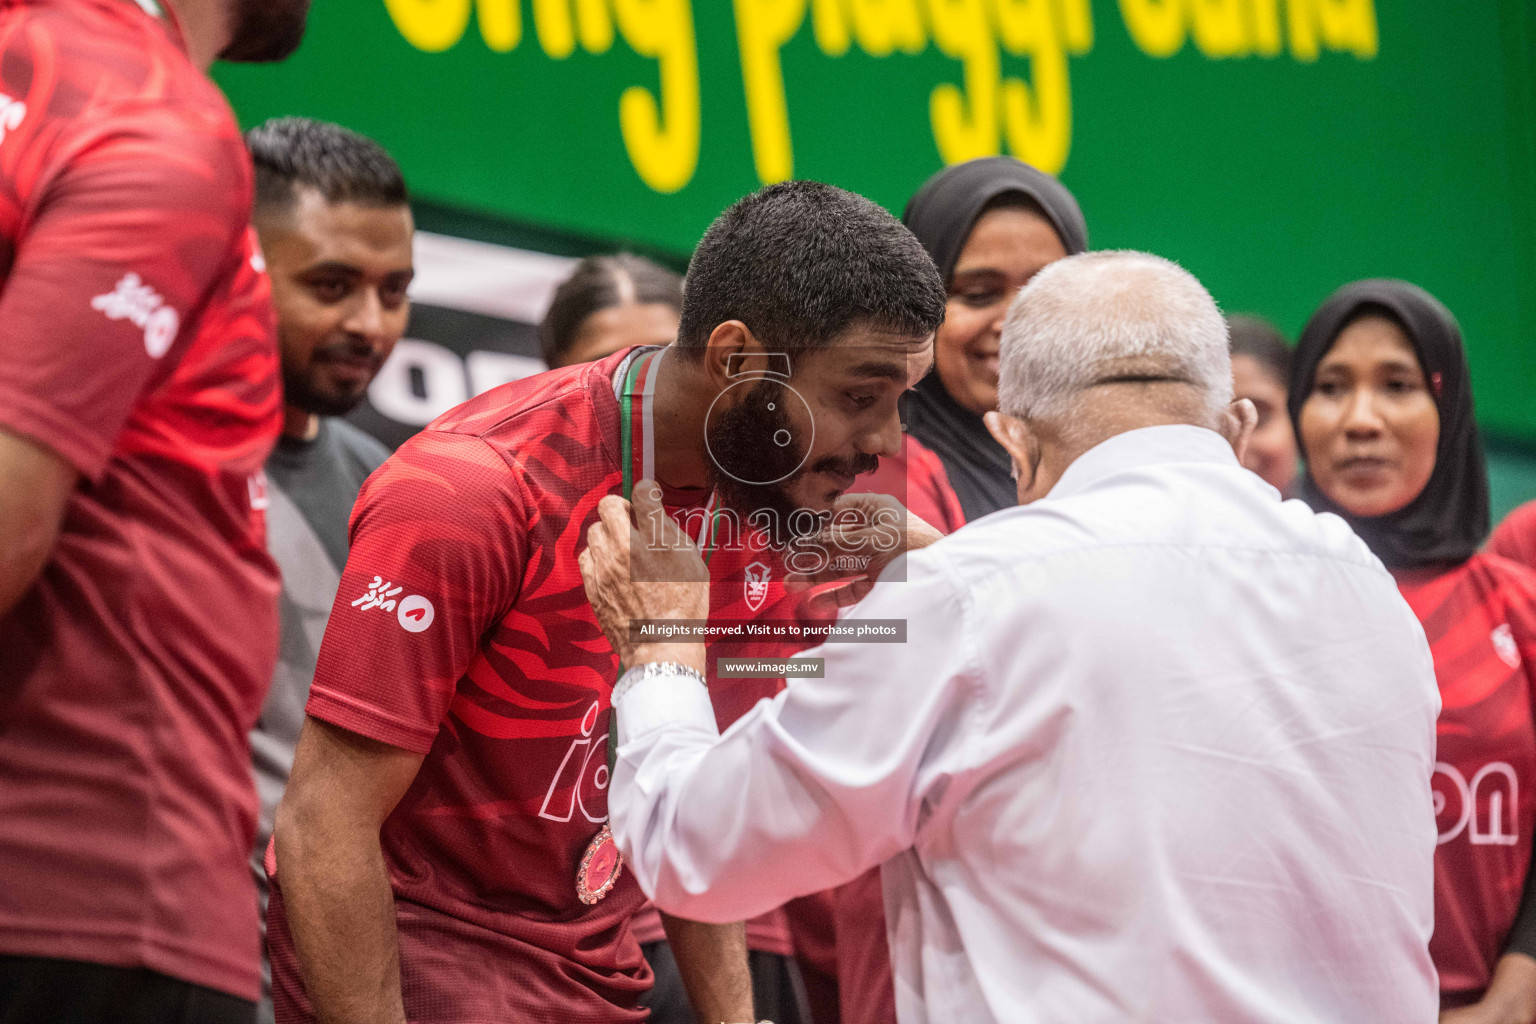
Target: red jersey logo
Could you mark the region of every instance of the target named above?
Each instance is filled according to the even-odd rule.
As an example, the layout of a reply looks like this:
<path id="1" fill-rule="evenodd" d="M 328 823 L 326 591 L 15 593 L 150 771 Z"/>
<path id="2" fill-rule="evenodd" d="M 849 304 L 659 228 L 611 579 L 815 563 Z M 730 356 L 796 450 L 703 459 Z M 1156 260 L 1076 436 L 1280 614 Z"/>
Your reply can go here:
<path id="1" fill-rule="evenodd" d="M 755 612 L 762 606 L 768 596 L 769 580 L 771 573 L 770 567 L 757 560 L 745 568 L 744 599 L 749 609 Z"/>

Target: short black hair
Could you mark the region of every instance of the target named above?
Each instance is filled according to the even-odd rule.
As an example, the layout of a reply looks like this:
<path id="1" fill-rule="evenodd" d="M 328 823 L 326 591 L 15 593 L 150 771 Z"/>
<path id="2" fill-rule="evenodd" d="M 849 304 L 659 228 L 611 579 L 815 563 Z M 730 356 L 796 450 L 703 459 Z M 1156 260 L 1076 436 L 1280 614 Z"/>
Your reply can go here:
<path id="1" fill-rule="evenodd" d="M 615 254 L 588 256 L 579 262 L 569 277 L 559 285 L 538 330 L 542 353 L 547 366 L 556 367 L 571 348 L 583 322 L 594 313 L 620 305 L 628 298 L 639 304 L 664 304 L 680 312 L 683 301 L 683 280 L 680 275 L 647 259 L 625 252 Z"/>
<path id="2" fill-rule="evenodd" d="M 1231 354 L 1248 356 L 1255 359 L 1272 373 L 1283 388 L 1288 387 L 1291 373 L 1292 351 L 1289 343 L 1282 332 L 1270 322 L 1258 316 L 1235 314 L 1227 317 Z"/>
<path id="3" fill-rule="evenodd" d="M 719 324 L 733 319 L 743 322 L 770 352 L 825 347 L 856 323 L 910 336 L 930 335 L 944 321 L 946 293 L 934 263 L 913 234 L 888 211 L 863 197 L 817 181 L 789 181 L 766 187 L 734 203 L 707 229 L 688 266 L 677 346 L 696 355 Z"/>
<path id="4" fill-rule="evenodd" d="M 352 202 L 373 206 L 395 206 L 409 203 L 409 195 L 399 167 L 379 143 L 337 124 L 300 117 L 285 117 L 270 120 L 246 133 L 246 141 L 255 169 L 255 208 L 258 213 L 282 212 L 294 203 L 296 185 L 315 188 L 330 203 Z"/>

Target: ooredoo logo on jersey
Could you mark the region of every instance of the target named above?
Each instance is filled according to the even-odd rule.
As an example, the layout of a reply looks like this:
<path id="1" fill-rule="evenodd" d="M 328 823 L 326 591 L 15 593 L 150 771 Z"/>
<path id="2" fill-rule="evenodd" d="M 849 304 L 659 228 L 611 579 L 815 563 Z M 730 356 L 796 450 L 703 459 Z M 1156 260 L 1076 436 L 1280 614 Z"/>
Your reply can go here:
<path id="1" fill-rule="evenodd" d="M 409 632 L 422 632 L 430 626 L 435 616 L 435 611 L 430 601 L 424 597 L 417 595 L 412 595 L 401 601 L 397 611 L 397 618 L 401 626 Z"/>
<path id="2" fill-rule="evenodd" d="M 374 609 L 395 613 L 399 625 L 408 632 L 419 633 L 429 628 L 435 617 L 435 609 L 429 599 L 419 595 L 411 595 L 400 598 L 404 588 L 376 574 L 363 594 L 351 602 L 350 606 L 365 612 Z"/>

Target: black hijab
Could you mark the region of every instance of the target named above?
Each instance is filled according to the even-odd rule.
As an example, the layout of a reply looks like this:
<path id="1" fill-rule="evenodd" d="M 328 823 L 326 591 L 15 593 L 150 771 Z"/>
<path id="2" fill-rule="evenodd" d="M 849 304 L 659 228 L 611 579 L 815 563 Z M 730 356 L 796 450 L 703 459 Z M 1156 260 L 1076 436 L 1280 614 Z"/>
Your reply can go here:
<path id="1" fill-rule="evenodd" d="M 987 157 L 951 166 L 932 176 L 908 202 L 902 220 L 928 251 L 948 288 L 957 260 L 979 216 L 989 204 L 1003 196 L 1024 196 L 1036 202 L 1051 223 L 1069 256 L 1087 251 L 1087 225 L 1073 194 L 1054 178 L 1010 157 Z M 934 372 L 918 385 L 908 403 L 908 431 L 939 456 L 969 522 L 1018 502 L 1008 454 L 990 435 L 981 417 L 957 404 Z"/>
<path id="2" fill-rule="evenodd" d="M 1302 497 L 1317 511 L 1332 511 L 1345 519 L 1388 568 L 1407 568 L 1462 562 L 1474 554 L 1490 530 L 1489 491 L 1484 453 L 1475 419 L 1469 373 L 1460 329 L 1451 313 L 1427 291 L 1401 280 L 1375 279 L 1346 284 L 1327 299 L 1305 326 L 1295 353 L 1287 402 L 1300 451 L 1305 452 L 1300 430 L 1300 411 L 1313 386 L 1317 367 L 1345 328 L 1363 315 L 1383 314 L 1395 321 L 1413 343 L 1440 415 L 1435 467 L 1422 493 L 1400 511 L 1368 519 L 1349 515 L 1322 494 L 1308 471 L 1304 478 Z"/>

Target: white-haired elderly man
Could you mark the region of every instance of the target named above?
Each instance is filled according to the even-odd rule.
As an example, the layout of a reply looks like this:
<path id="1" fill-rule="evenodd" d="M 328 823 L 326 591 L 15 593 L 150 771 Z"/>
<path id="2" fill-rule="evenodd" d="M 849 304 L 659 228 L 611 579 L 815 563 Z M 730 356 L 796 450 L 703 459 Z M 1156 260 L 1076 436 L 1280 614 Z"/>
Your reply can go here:
<path id="1" fill-rule="evenodd" d="M 1431 959 L 1435 684 L 1425 637 L 1387 572 L 1342 521 L 1281 496 L 1237 461 L 1254 413 L 1232 396 L 1226 329 L 1213 301 L 1192 275 L 1153 255 L 1101 251 L 1060 261 L 1041 271 L 1014 301 L 1002 336 L 1000 410 L 989 425 L 1015 462 L 1021 506 L 986 517 L 906 558 L 906 582 L 886 574 L 857 608 L 859 617 L 907 620 L 906 644 L 828 644 L 806 656 L 825 659 L 824 677 L 798 680 L 719 735 L 701 679 L 702 647 L 632 645 L 623 627 L 629 618 L 705 618 L 703 583 L 631 583 L 631 579 L 706 580 L 693 550 L 647 546 L 619 498 L 607 498 L 584 565 L 589 595 L 629 671 L 615 691 L 620 744 L 610 800 L 617 843 L 644 890 L 666 911 L 699 920 L 734 921 L 882 865 L 900 1019 L 909 1022 L 1324 1022 L 1430 1024 L 1438 1011 Z"/>

